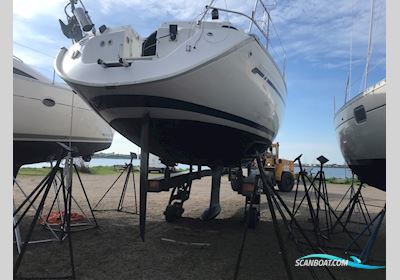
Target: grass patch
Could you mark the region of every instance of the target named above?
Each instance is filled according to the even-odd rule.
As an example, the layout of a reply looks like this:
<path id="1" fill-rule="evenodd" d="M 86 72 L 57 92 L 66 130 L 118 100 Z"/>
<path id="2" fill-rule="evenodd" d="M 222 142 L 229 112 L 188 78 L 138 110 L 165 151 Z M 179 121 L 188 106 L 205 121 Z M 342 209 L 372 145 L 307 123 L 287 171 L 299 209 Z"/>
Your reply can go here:
<path id="1" fill-rule="evenodd" d="M 98 166 L 94 167 L 88 168 L 89 172 L 84 172 L 86 173 L 94 175 L 107 175 L 116 174 L 121 172 L 121 170 L 113 166 Z"/>
<path id="2" fill-rule="evenodd" d="M 109 175 L 118 174 L 122 171 L 124 166 L 96 166 L 94 167 L 93 167 L 81 169 L 78 167 L 78 171 L 83 174 L 96 175 Z M 18 174 L 18 176 L 43 176 L 47 175 L 50 171 L 50 168 L 46 167 L 42 167 L 44 168 L 21 168 Z M 138 169 L 134 167 L 134 172 L 138 172 Z"/>
<path id="3" fill-rule="evenodd" d="M 18 173 L 18 176 L 22 175 L 23 176 L 43 176 L 47 175 L 50 171 L 50 168 L 48 167 L 44 167 L 42 168 L 21 168 Z"/>
<path id="4" fill-rule="evenodd" d="M 350 178 L 344 178 L 346 179 L 341 178 L 329 177 L 331 178 L 326 178 L 326 182 L 328 183 L 335 184 L 350 184 L 352 183 L 352 179 Z M 354 183 L 358 183 L 360 182 L 356 179 L 355 178 Z"/>

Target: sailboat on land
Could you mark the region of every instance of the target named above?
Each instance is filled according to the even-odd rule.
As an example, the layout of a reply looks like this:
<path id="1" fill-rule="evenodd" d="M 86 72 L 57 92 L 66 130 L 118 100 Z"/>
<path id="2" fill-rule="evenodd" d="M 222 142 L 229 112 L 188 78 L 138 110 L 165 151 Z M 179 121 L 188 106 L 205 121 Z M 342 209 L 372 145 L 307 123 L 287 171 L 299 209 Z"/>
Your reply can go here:
<path id="1" fill-rule="evenodd" d="M 256 153 L 265 151 L 271 144 L 277 134 L 282 121 L 287 93 L 285 78 L 285 57 L 283 48 L 276 48 L 271 52 L 273 27 L 269 13 L 262 1 L 256 1 L 255 9 L 261 10 L 263 22 L 256 20 L 254 13 L 250 16 L 240 12 L 214 7 L 212 0 L 200 20 L 191 22 L 166 22 L 146 38 L 142 38 L 130 26 L 112 27 L 101 26 L 97 31 L 84 8 L 73 6 L 67 25 L 60 21 L 64 34 L 77 42 L 70 47 L 61 49 L 55 61 L 55 68 L 59 76 L 84 99 L 117 131 L 136 144 L 140 145 L 140 129 L 142 120 L 146 115 L 150 117 L 149 151 L 167 162 L 219 166 L 239 166 L 243 160 L 252 158 Z M 230 22 L 218 20 L 220 11 L 246 19 L 251 24 L 246 32 Z M 212 20 L 205 20 L 211 11 Z M 281 54 L 280 60 L 271 54 Z M 75 29 L 78 22 L 82 30 Z"/>
<path id="2" fill-rule="evenodd" d="M 334 121 L 338 140 L 342 154 L 349 166 L 362 182 L 382 190 L 386 190 L 386 80 L 382 80 L 372 86 L 367 88 L 369 59 L 371 55 L 371 41 L 373 21 L 373 13 L 374 1 L 372 0 L 368 51 L 364 77 L 364 90 L 359 94 L 350 100 L 345 102 L 344 106 L 335 113 Z"/>
<path id="3" fill-rule="evenodd" d="M 71 141 L 71 146 L 75 151 L 72 156 L 82 156 L 87 159 L 94 153 L 110 147 L 113 137 L 113 132 L 110 126 L 104 121 L 78 96 L 69 88 L 55 84 L 18 58 L 14 57 L 13 62 L 13 148 L 14 176 L 16 176 L 20 167 L 25 164 L 49 161 L 61 147 L 56 143 L 62 143 L 68 145 Z"/>

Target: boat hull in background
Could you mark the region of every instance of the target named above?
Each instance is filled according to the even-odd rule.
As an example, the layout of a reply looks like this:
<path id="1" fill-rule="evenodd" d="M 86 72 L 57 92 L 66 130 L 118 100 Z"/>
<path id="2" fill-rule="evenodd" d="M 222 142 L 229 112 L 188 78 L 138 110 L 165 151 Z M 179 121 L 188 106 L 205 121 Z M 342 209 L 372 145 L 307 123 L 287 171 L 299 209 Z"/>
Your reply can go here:
<path id="1" fill-rule="evenodd" d="M 69 145 L 70 140 L 75 151 L 73 156 L 89 156 L 96 152 L 110 147 L 113 137 L 113 132 L 110 126 L 103 120 L 77 95 L 70 89 L 52 84 L 39 75 L 35 75 L 35 71 L 14 58 L 13 97 L 13 135 L 14 177 L 22 165 L 27 164 L 48 161 L 60 151 L 61 146 L 56 143 L 59 142 Z"/>
<path id="2" fill-rule="evenodd" d="M 337 137 L 343 156 L 349 166 L 362 182 L 382 190 L 386 190 L 386 81 L 382 81 L 363 93 L 355 97 L 336 113 L 335 122 Z"/>

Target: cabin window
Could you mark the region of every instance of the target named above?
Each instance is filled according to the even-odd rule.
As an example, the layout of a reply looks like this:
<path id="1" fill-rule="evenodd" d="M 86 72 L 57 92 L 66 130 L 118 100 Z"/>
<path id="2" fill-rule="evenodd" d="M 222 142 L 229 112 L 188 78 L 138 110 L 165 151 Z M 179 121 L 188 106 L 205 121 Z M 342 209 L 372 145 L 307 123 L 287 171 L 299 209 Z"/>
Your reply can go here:
<path id="1" fill-rule="evenodd" d="M 142 56 L 154 56 L 156 53 L 157 35 L 157 31 L 155 31 L 143 42 L 142 47 Z"/>
<path id="2" fill-rule="evenodd" d="M 37 80 L 38 79 L 34 77 L 25 72 L 22 71 L 14 67 L 13 68 L 13 73 L 19 75 L 23 76 Z"/>
<path id="3" fill-rule="evenodd" d="M 220 27 L 224 28 L 228 28 L 236 30 L 239 30 L 235 27 L 230 25 L 223 25 Z"/>
<path id="4" fill-rule="evenodd" d="M 359 106 L 354 109 L 354 116 L 357 122 L 357 123 L 361 123 L 366 121 L 366 113 L 365 109 L 363 105 Z"/>

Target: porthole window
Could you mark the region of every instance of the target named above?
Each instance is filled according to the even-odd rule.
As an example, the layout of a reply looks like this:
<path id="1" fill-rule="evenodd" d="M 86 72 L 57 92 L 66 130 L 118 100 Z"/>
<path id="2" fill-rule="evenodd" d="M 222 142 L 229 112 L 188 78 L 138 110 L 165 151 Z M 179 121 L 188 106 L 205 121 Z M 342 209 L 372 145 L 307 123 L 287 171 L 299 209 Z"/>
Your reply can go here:
<path id="1" fill-rule="evenodd" d="M 354 116 L 358 124 L 359 123 L 365 122 L 367 117 L 366 118 L 366 113 L 365 109 L 363 105 L 359 106 L 354 109 Z"/>
<path id="2" fill-rule="evenodd" d="M 42 102 L 45 106 L 52 107 L 55 105 L 55 101 L 49 98 L 45 98 L 47 99 L 43 99 Z"/>

